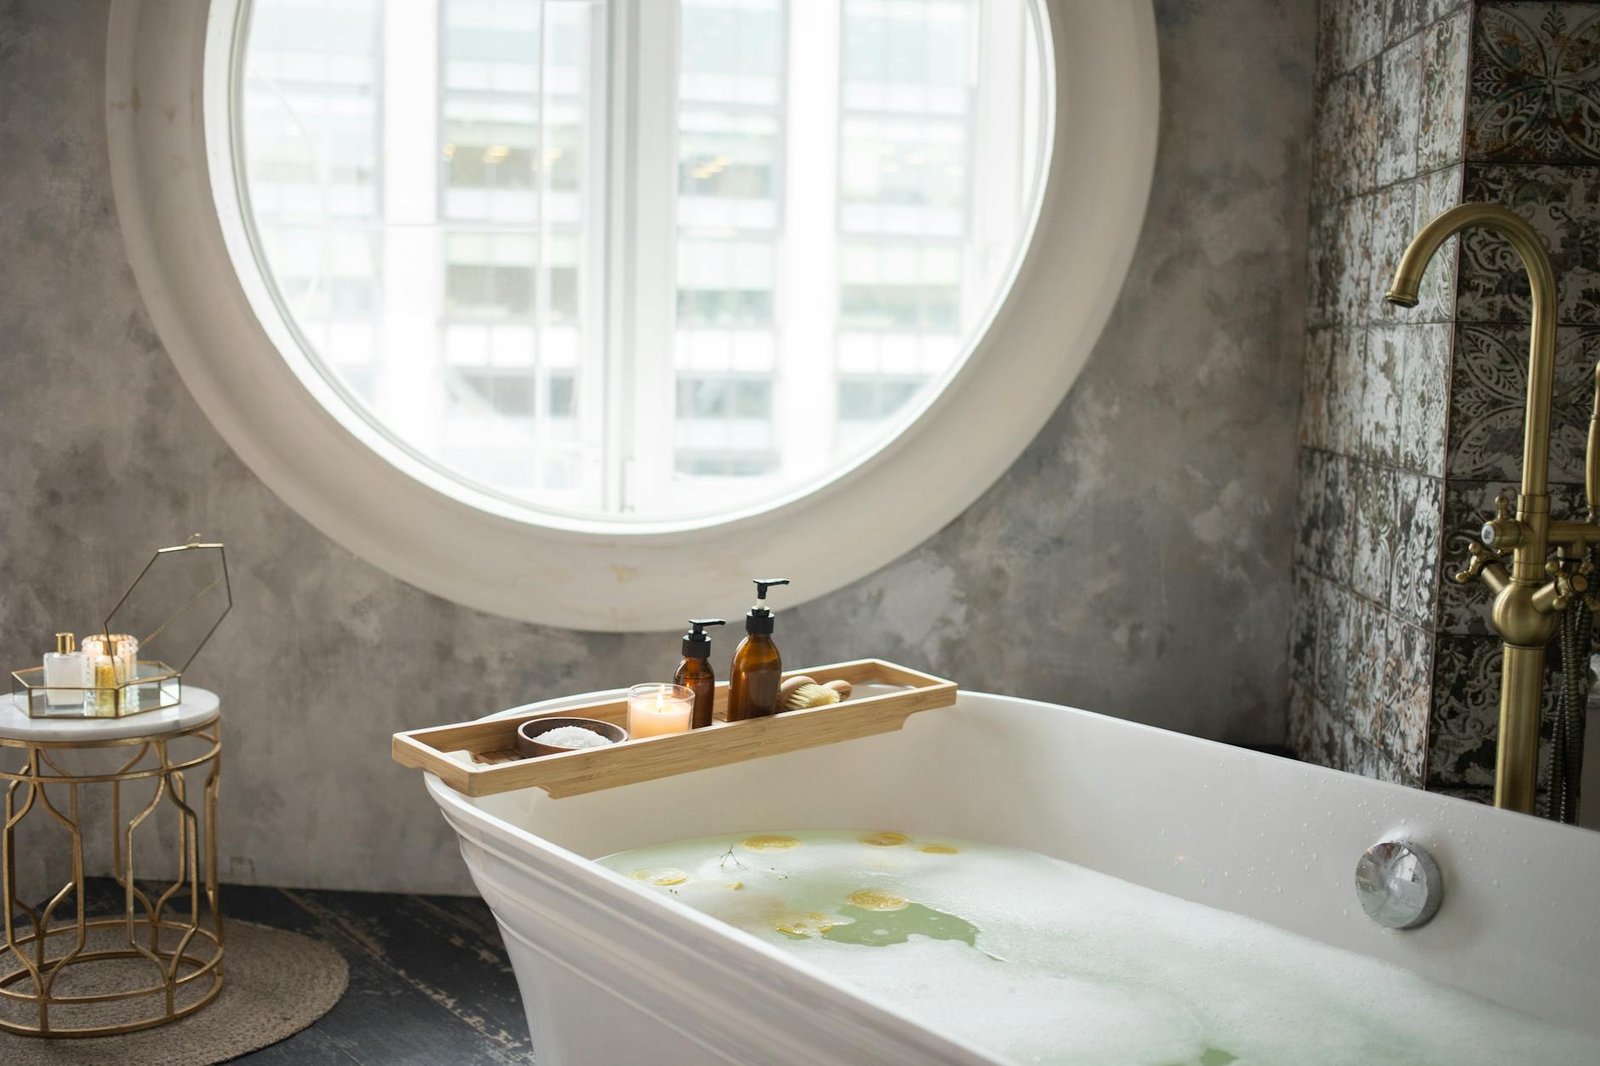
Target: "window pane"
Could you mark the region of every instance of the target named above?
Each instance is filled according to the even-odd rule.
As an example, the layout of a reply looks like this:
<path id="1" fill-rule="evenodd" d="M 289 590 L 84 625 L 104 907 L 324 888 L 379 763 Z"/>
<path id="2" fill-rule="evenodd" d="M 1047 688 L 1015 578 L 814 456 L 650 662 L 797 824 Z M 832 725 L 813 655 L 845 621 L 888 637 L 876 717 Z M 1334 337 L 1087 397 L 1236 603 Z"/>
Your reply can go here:
<path id="1" fill-rule="evenodd" d="M 619 5 L 606 0 L 445 0 L 419 5 L 368 0 L 254 0 L 244 53 L 240 161 L 260 259 L 301 345 L 365 418 L 438 471 L 519 502 L 581 516 L 677 518 L 757 505 L 829 476 L 912 417 L 969 350 L 1014 261 L 1034 203 L 1042 113 L 1031 0 L 699 0 Z M 647 49 L 660 33 L 677 33 L 676 68 L 652 55 L 624 70 L 605 55 L 612 19 L 634 20 Z M 605 161 L 626 161 L 632 173 L 606 172 Z"/>

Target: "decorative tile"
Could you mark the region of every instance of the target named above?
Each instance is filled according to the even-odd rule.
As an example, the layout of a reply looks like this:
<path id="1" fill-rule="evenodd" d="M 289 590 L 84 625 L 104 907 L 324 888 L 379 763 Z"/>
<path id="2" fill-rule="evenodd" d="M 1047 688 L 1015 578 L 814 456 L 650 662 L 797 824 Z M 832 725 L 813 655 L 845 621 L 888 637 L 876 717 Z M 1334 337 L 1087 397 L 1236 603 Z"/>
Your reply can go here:
<path id="1" fill-rule="evenodd" d="M 1322 574 L 1343 586 L 1352 582 L 1352 567 L 1356 544 L 1356 501 L 1353 488 L 1352 462 L 1344 457 L 1329 454 L 1325 466 L 1325 487 L 1322 508 Z M 1324 698 L 1324 702 L 1334 706 L 1337 702 Z"/>
<path id="2" fill-rule="evenodd" d="M 1433 637 L 1424 630 L 1395 621 L 1388 641 L 1389 655 L 1385 676 L 1388 698 L 1383 732 L 1378 741 L 1379 750 L 1392 760 L 1393 776 L 1389 779 L 1411 787 L 1422 787 L 1425 779 L 1432 673 Z"/>
<path id="3" fill-rule="evenodd" d="M 1326 204 L 1371 191 L 1377 185 L 1377 162 L 1379 147 L 1379 126 L 1378 65 L 1370 64 L 1349 73 L 1338 76 L 1319 92 L 1313 146 L 1312 196 L 1315 203 Z"/>
<path id="4" fill-rule="evenodd" d="M 1528 351 L 1528 327 L 1517 325 L 1462 325 L 1457 328 L 1450 403 L 1448 471 L 1452 478 L 1520 480 Z M 1600 329 L 1588 327 L 1559 330 L 1551 419 L 1550 482 L 1581 482 L 1593 388 L 1592 375 L 1595 357 L 1600 354 Z"/>
<path id="5" fill-rule="evenodd" d="M 1318 22 L 1316 40 L 1316 85 L 1325 86 L 1343 72 L 1342 62 L 1344 27 L 1348 14 L 1345 0 L 1321 0 L 1318 4 Z"/>
<path id="6" fill-rule="evenodd" d="M 1389 655 L 1387 640 L 1389 635 L 1388 616 L 1378 608 L 1364 600 L 1357 600 L 1347 631 L 1345 723 L 1349 734 L 1366 744 L 1372 744 L 1382 731 L 1382 722 L 1386 700 L 1382 682 L 1384 667 Z"/>
<path id="7" fill-rule="evenodd" d="M 1451 478 L 1512 479 L 1519 477 L 1526 380 L 1526 348 L 1514 327 L 1462 327 L 1458 329 L 1450 399 L 1450 441 L 1446 467 Z"/>
<path id="8" fill-rule="evenodd" d="M 1388 0 L 1385 36 L 1385 43 L 1390 46 L 1401 42 L 1415 34 L 1421 26 L 1421 0 Z"/>
<path id="9" fill-rule="evenodd" d="M 1368 339 L 1367 329 L 1334 329 L 1332 336 L 1328 378 L 1327 409 L 1328 426 L 1327 441 L 1329 450 L 1347 456 L 1360 454 L 1367 378 L 1366 347 Z"/>
<path id="10" fill-rule="evenodd" d="M 1311 202 L 1314 207 L 1333 204 L 1342 198 L 1345 162 L 1341 140 L 1344 110 L 1348 105 L 1348 79 L 1341 75 L 1316 92 L 1312 137 L 1311 173 Z"/>
<path id="11" fill-rule="evenodd" d="M 1558 320 L 1564 323 L 1600 322 L 1600 262 L 1593 253 L 1600 244 L 1600 167 L 1470 165 L 1466 168 L 1464 200 L 1502 203 L 1529 221 L 1544 239 L 1558 278 Z M 1480 228 L 1463 235 L 1457 316 L 1464 322 L 1526 322 L 1532 317 L 1527 274 L 1518 256 L 1504 239 Z"/>
<path id="12" fill-rule="evenodd" d="M 1454 331 L 1447 323 L 1422 323 L 1403 327 L 1404 347 L 1401 355 L 1398 448 L 1398 464 L 1405 469 L 1438 477 L 1445 474 L 1446 421 L 1450 354 Z"/>
<path id="13" fill-rule="evenodd" d="M 1413 310 L 1392 305 L 1383 299 L 1404 252 L 1415 234 L 1415 196 L 1417 189 L 1415 182 L 1408 181 L 1382 189 L 1374 195 L 1371 236 L 1370 240 L 1372 271 L 1369 277 L 1362 320 L 1375 322 L 1384 321 L 1402 322 L 1417 321 L 1417 316 Z"/>
<path id="14" fill-rule="evenodd" d="M 1409 326 L 1373 326 L 1368 329 L 1366 344 L 1366 368 L 1361 395 L 1360 446 L 1359 455 L 1366 460 L 1393 466 L 1397 460 L 1401 427 L 1400 406 L 1405 340 Z"/>
<path id="15" fill-rule="evenodd" d="M 1353 756 L 1348 759 L 1345 768 L 1347 772 L 1370 778 L 1380 778 L 1380 760 L 1376 749 L 1369 743 L 1357 742 Z"/>
<path id="16" fill-rule="evenodd" d="M 1301 759 L 1317 765 L 1336 767 L 1340 760 L 1338 752 L 1340 727 L 1332 713 L 1313 700 L 1311 710 L 1304 724 L 1305 732 L 1295 749 Z"/>
<path id="17" fill-rule="evenodd" d="M 1417 151 L 1417 167 L 1421 173 L 1460 162 L 1463 157 L 1463 128 L 1466 106 L 1470 28 L 1468 11 L 1461 11 L 1430 26 L 1419 35 L 1421 46 L 1421 77 Z"/>
<path id="18" fill-rule="evenodd" d="M 1321 328 L 1333 325 L 1337 312 L 1337 299 L 1339 279 L 1338 215 L 1336 206 L 1313 206 L 1310 211 L 1308 233 L 1307 276 L 1307 325 L 1311 328 Z"/>
<path id="19" fill-rule="evenodd" d="M 1328 410 L 1334 331 L 1330 329 L 1316 329 L 1308 332 L 1302 374 L 1299 442 L 1303 447 L 1324 448 L 1329 446 Z"/>
<path id="20" fill-rule="evenodd" d="M 1341 187 L 1351 196 L 1370 192 L 1378 187 L 1377 166 L 1380 144 L 1380 118 L 1382 99 L 1382 65 L 1375 60 L 1352 69 L 1348 75 L 1348 101 L 1342 120 L 1341 140 L 1346 156 Z"/>
<path id="21" fill-rule="evenodd" d="M 1600 326 L 1565 326 L 1557 328 L 1557 346 L 1552 405 L 1552 439 L 1549 477 L 1552 482 L 1583 482 L 1589 422 L 1595 411 L 1595 371 L 1600 359 Z"/>
<path id="22" fill-rule="evenodd" d="M 1423 96 L 1422 37 L 1418 35 L 1409 38 L 1384 52 L 1381 59 L 1381 94 L 1378 105 L 1376 181 L 1380 187 L 1415 177 L 1418 170 L 1418 146 L 1420 106 Z"/>
<path id="23" fill-rule="evenodd" d="M 1373 293 L 1372 213 L 1373 197 L 1359 197 L 1342 202 L 1336 209 L 1336 230 L 1334 235 L 1337 267 L 1335 304 L 1332 309 L 1334 320 L 1341 324 L 1364 324 L 1371 315 L 1376 302 Z"/>
<path id="24" fill-rule="evenodd" d="M 1398 531 L 1395 524 L 1396 510 L 1396 473 L 1391 468 L 1361 464 L 1354 467 L 1354 487 L 1356 502 L 1355 544 L 1351 587 L 1363 596 L 1380 603 L 1388 604 Z"/>
<path id="25" fill-rule="evenodd" d="M 1393 561 L 1389 601 L 1390 609 L 1403 618 L 1418 625 L 1433 627 L 1437 582 L 1441 559 L 1444 485 L 1441 479 L 1402 473 L 1397 476 L 1395 502 L 1396 548 Z"/>
<path id="26" fill-rule="evenodd" d="M 1497 750 L 1499 690 L 1502 656 L 1498 638 L 1443 635 L 1437 637 L 1433 701 L 1429 729 L 1428 789 L 1493 786 Z M 1553 650 L 1545 658 L 1545 679 L 1541 717 L 1540 792 L 1547 786 L 1549 730 L 1559 690 L 1559 657 Z"/>
<path id="27" fill-rule="evenodd" d="M 1325 526 L 1326 474 L 1327 458 L 1322 451 L 1302 448 L 1298 467 L 1300 480 L 1297 496 L 1297 538 L 1295 556 L 1296 566 L 1317 572 L 1325 572 Z"/>
<path id="28" fill-rule="evenodd" d="M 1301 760 L 1310 761 L 1311 741 L 1315 728 L 1315 718 L 1318 713 L 1318 708 L 1308 688 L 1291 681 L 1286 724 L 1286 744 Z"/>
<path id="29" fill-rule="evenodd" d="M 1317 583 L 1316 659 L 1314 695 L 1317 701 L 1336 715 L 1346 706 L 1349 644 L 1357 600 L 1334 582 L 1324 580 Z"/>
<path id="30" fill-rule="evenodd" d="M 1371 101 L 1362 101 L 1353 106 L 1352 76 L 1340 74 L 1317 93 L 1312 146 L 1311 197 L 1313 204 L 1324 205 L 1333 204 L 1353 194 L 1360 167 L 1359 162 L 1352 159 L 1352 152 L 1362 146 L 1350 144 L 1350 135 L 1358 126 L 1350 112 L 1352 106 L 1371 108 Z"/>
<path id="31" fill-rule="evenodd" d="M 1419 0 L 1419 21 L 1424 26 L 1428 26 L 1446 16 L 1462 11 L 1470 10 L 1471 5 L 1469 0 Z"/>
<path id="32" fill-rule="evenodd" d="M 1453 322 L 1456 317 L 1456 283 L 1459 255 L 1459 238 L 1452 237 L 1442 245 L 1425 270 L 1419 290 L 1419 306 L 1413 310 L 1408 321 Z M 1461 203 L 1464 168 L 1456 166 L 1424 175 L 1417 183 L 1412 231 L 1413 235 L 1436 216 Z"/>
<path id="33" fill-rule="evenodd" d="M 1492 805 L 1493 799 L 1493 791 L 1492 786 L 1484 787 L 1451 787 L 1437 786 L 1430 783 L 1426 786 L 1428 792 L 1456 799 L 1486 805 Z"/>
<path id="34" fill-rule="evenodd" d="M 1289 649 L 1291 682 L 1308 690 L 1313 687 L 1315 674 L 1317 608 L 1316 578 L 1310 571 L 1297 566 L 1293 574 L 1291 619 Z"/>
<path id="35" fill-rule="evenodd" d="M 1384 45 L 1388 8 L 1388 0 L 1344 0 L 1345 11 L 1341 19 L 1338 57 L 1341 69 L 1347 71 L 1354 70 L 1379 54 Z"/>
<path id="36" fill-rule="evenodd" d="M 1499 641 L 1494 638 L 1441 635 L 1437 638 L 1432 712 L 1429 725 L 1428 787 L 1492 786 L 1495 766 L 1501 650 Z"/>
<path id="37" fill-rule="evenodd" d="M 1450 787 L 1429 785 L 1426 790 L 1436 795 L 1447 795 L 1452 799 L 1464 800 L 1468 804 L 1481 804 L 1485 807 L 1494 807 L 1494 786 L 1476 787 Z"/>
<path id="38" fill-rule="evenodd" d="M 1531 2 L 1478 7 L 1473 36 L 1471 89 L 1466 134 L 1469 160 L 1529 162 L 1600 162 L 1600 11 L 1590 4 Z"/>

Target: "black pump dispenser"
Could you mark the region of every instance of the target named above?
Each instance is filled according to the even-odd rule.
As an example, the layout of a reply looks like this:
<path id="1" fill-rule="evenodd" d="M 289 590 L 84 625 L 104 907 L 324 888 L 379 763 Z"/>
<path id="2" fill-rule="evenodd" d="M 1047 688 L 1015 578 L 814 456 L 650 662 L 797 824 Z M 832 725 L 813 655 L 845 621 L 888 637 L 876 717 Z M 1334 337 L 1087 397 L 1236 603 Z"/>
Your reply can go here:
<path id="1" fill-rule="evenodd" d="M 746 631 L 751 634 L 771 634 L 774 630 L 774 612 L 764 603 L 769 587 L 790 584 L 789 579 L 753 579 L 757 589 L 757 602 L 746 615 Z"/>
<path id="2" fill-rule="evenodd" d="M 683 656 L 694 658 L 706 658 L 710 651 L 710 634 L 705 631 L 705 627 L 727 625 L 724 619 L 689 619 L 692 630 L 683 635 L 681 648 Z"/>

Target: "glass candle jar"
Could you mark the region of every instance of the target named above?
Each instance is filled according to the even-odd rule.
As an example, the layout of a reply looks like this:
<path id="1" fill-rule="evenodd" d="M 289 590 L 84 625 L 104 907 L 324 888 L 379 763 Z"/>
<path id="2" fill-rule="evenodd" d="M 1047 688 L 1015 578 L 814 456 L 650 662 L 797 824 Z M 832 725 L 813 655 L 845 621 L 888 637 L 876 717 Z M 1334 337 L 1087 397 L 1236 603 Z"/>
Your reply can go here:
<path id="1" fill-rule="evenodd" d="M 628 731 L 630 739 L 639 739 L 689 731 L 694 698 L 692 690 L 683 686 L 666 683 L 651 683 L 632 686 L 628 695 Z"/>

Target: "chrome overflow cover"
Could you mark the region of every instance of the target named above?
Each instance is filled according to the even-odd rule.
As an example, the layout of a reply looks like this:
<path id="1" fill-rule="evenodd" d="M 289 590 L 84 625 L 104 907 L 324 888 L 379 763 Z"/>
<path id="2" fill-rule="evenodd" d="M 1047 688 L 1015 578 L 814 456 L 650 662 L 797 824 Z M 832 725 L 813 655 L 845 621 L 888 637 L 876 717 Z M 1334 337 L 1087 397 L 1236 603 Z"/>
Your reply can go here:
<path id="1" fill-rule="evenodd" d="M 1355 880 L 1357 894 L 1364 912 L 1379 925 L 1394 929 L 1411 929 L 1425 924 L 1436 915 L 1444 894 L 1442 873 L 1434 859 L 1420 846 L 1406 841 L 1386 840 L 1372 846 L 1361 857 L 1357 864 Z"/>

